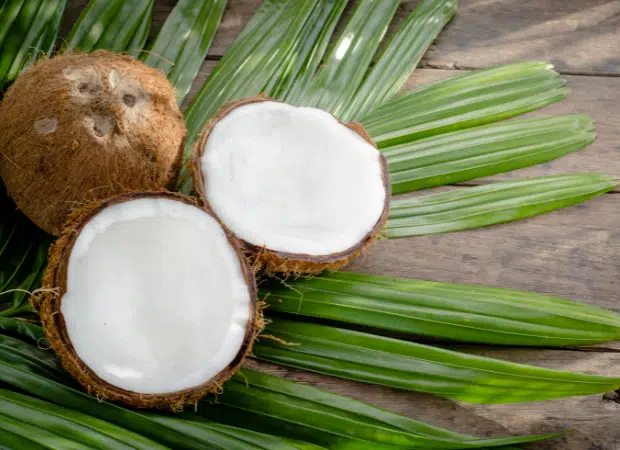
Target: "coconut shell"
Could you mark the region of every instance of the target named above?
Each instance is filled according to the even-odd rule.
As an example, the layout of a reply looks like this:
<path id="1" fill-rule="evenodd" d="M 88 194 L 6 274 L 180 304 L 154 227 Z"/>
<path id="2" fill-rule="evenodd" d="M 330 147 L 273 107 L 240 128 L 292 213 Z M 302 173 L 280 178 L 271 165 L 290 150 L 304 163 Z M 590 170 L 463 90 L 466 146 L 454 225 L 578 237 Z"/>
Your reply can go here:
<path id="1" fill-rule="evenodd" d="M 239 238 L 245 252 L 250 259 L 255 270 L 262 270 L 268 275 L 314 275 L 326 270 L 337 270 L 348 264 L 350 260 L 362 255 L 376 240 L 380 236 L 388 217 L 391 193 L 391 188 L 386 158 L 379 154 L 386 197 L 383 212 L 372 229 L 355 245 L 342 252 L 319 256 L 297 253 L 282 252 L 263 247 L 259 247 Z M 237 108 L 253 103 L 266 102 L 281 102 L 261 95 L 224 104 L 214 117 L 210 119 L 201 133 L 200 139 L 193 145 L 191 167 L 196 191 L 200 198 L 204 209 L 217 218 L 217 214 L 213 210 L 208 201 L 201 166 L 201 161 L 206 143 L 216 123 Z M 361 124 L 357 122 L 346 124 L 339 122 L 354 131 L 376 148 L 375 144 Z M 221 221 L 223 227 L 233 234 Z"/>
<path id="2" fill-rule="evenodd" d="M 123 194 L 104 201 L 92 202 L 72 212 L 60 237 L 50 248 L 48 256 L 48 265 L 43 278 L 43 287 L 32 300 L 35 308 L 39 309 L 40 317 L 47 339 L 64 367 L 88 392 L 99 399 L 116 401 L 140 408 L 154 408 L 180 410 L 187 404 L 192 404 L 210 393 L 218 392 L 223 384 L 235 374 L 251 351 L 252 345 L 256 337 L 263 329 L 262 313 L 257 305 L 257 291 L 255 279 L 251 267 L 241 251 L 240 243 L 227 232 L 227 238 L 238 255 L 250 295 L 250 316 L 255 318 L 248 321 L 243 342 L 238 353 L 232 362 L 214 377 L 199 386 L 175 392 L 160 394 L 142 394 L 119 388 L 105 381 L 95 374 L 78 356 L 70 340 L 65 320 L 61 311 L 62 299 L 67 290 L 67 273 L 69 260 L 74 244 L 85 225 L 102 210 L 110 206 L 132 200 L 144 198 L 167 198 L 196 206 L 195 200 L 177 193 L 165 192 L 136 192 Z"/>
<path id="3" fill-rule="evenodd" d="M 177 106 L 173 87 L 160 71 L 146 66 L 132 57 L 100 51 L 89 54 L 73 54 L 41 60 L 21 75 L 9 89 L 0 105 L 0 174 L 9 194 L 24 213 L 38 226 L 49 233 L 58 235 L 70 210 L 88 201 L 105 199 L 123 192 L 167 189 L 174 186 L 181 160 L 186 130 L 182 115 Z"/>

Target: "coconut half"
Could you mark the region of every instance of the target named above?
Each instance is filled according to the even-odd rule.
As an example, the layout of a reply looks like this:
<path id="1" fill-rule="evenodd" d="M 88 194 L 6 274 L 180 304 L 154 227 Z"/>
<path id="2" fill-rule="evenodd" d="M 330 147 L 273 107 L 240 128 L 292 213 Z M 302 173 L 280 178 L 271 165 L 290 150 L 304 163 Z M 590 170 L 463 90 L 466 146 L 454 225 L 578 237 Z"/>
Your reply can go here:
<path id="1" fill-rule="evenodd" d="M 256 286 L 250 266 L 240 251 L 238 242 L 223 229 L 216 219 L 195 205 L 191 199 L 173 193 L 133 193 L 120 196 L 76 211 L 73 221 L 50 251 L 50 261 L 44 279 L 44 289 L 56 291 L 44 293 L 39 305 L 41 318 L 48 340 L 67 370 L 93 395 L 141 407 L 170 407 L 177 409 L 217 390 L 239 367 L 251 347 L 257 328 Z"/>
<path id="2" fill-rule="evenodd" d="M 252 256 L 257 267 L 265 269 L 267 273 L 312 274 L 327 269 L 337 269 L 359 254 L 375 240 L 388 217 L 390 190 L 386 161 L 359 123 L 344 125 L 327 112 L 315 108 L 297 107 L 262 97 L 255 97 L 225 105 L 207 125 L 193 150 L 193 169 L 196 189 L 205 206 L 217 216 L 226 228 L 244 243 L 246 251 Z"/>
<path id="3" fill-rule="evenodd" d="M 41 60 L 22 74 L 8 90 L 0 106 L 0 174 L 9 194 L 24 213 L 37 225 L 48 233 L 58 235 L 69 212 L 85 202 L 105 199 L 124 192 L 169 189 L 175 184 L 180 163 L 186 130 L 183 118 L 177 106 L 174 89 L 162 73 L 128 56 L 101 51 L 88 54 L 71 54 Z"/>

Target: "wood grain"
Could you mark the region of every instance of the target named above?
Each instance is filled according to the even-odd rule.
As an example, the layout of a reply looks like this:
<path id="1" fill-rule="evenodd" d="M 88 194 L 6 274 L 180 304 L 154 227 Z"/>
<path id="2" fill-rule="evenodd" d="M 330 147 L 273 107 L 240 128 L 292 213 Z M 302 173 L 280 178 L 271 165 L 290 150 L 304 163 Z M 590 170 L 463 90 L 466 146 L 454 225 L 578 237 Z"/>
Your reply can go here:
<path id="1" fill-rule="evenodd" d="M 567 73 L 606 75 L 620 75 L 620 1 L 610 0 L 461 0 L 457 16 L 441 35 L 436 45 L 428 53 L 425 61 L 428 66 L 442 68 L 477 68 L 523 60 L 549 60 L 555 64 L 560 72 Z"/>

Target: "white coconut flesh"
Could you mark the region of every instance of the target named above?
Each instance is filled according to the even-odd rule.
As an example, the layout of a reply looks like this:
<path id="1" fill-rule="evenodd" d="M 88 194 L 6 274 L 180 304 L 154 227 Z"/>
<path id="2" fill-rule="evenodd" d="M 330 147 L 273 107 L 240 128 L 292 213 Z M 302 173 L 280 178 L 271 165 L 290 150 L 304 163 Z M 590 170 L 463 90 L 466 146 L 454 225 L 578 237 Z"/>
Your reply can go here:
<path id="1" fill-rule="evenodd" d="M 254 245 L 272 250 L 317 256 L 343 252 L 358 244 L 375 226 L 383 213 L 386 191 L 384 185 L 379 152 L 359 135 L 322 110 L 267 101 L 240 106 L 219 120 L 212 129 L 205 144 L 200 165 L 204 182 L 206 200 L 220 220 L 239 238 Z"/>
<path id="2" fill-rule="evenodd" d="M 195 387 L 209 380 L 227 366 L 240 351 L 250 316 L 251 298 L 239 258 L 218 222 L 199 208 L 166 198 L 143 198 L 113 205 L 104 209 L 88 222 L 78 236 L 69 258 L 67 277 L 67 290 L 61 301 L 61 311 L 65 319 L 68 335 L 79 358 L 103 380 L 114 386 L 134 392 L 148 394 L 168 393 Z"/>

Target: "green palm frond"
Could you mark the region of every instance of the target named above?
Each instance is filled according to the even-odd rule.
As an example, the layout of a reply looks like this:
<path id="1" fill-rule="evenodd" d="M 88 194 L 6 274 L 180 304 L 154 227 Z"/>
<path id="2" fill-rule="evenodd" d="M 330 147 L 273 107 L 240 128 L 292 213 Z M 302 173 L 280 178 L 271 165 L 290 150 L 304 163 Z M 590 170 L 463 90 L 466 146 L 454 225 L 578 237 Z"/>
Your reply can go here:
<path id="1" fill-rule="evenodd" d="M 519 63 L 481 69 L 428 84 L 401 95 L 369 112 L 361 121 L 380 148 L 406 143 L 417 139 L 490 123 L 515 116 L 538 109 L 563 99 L 569 91 L 564 85 L 565 83 L 549 64 L 542 62 Z"/>
<path id="2" fill-rule="evenodd" d="M 340 118 L 345 121 L 362 118 L 369 111 L 391 99 L 404 84 L 415 69 L 425 52 L 456 12 L 458 4 L 457 0 L 436 0 L 421 2 L 396 33 L 372 69 L 368 73 L 363 83 Z"/>
<path id="3" fill-rule="evenodd" d="M 60 367 L 59 363 L 50 353 L 18 340 L 13 340 L 11 351 L 5 351 L 5 345 L 0 345 L 0 382 L 46 402 L 42 407 L 48 410 L 48 421 L 54 417 L 53 412 L 64 417 L 76 425 L 66 424 L 69 428 L 66 433 L 73 433 L 77 425 L 87 422 L 85 415 L 98 419 L 89 427 L 95 433 L 114 429 L 114 434 L 121 438 L 136 439 L 135 433 L 170 448 L 193 449 L 197 450 L 212 449 L 226 450 L 232 448 L 243 450 L 249 450 L 258 448 L 247 439 L 256 441 L 262 439 L 266 446 L 261 448 L 267 450 L 280 443 L 278 439 L 271 436 L 240 429 L 197 418 L 191 421 L 121 407 L 108 402 L 100 402 L 95 398 L 70 386 L 70 378 Z M 282 444 L 279 448 L 286 450 L 295 450 L 294 446 Z M 23 437 L 23 433 L 13 426 L 10 431 Z M 67 442 L 65 437 L 61 448 L 73 448 Z M 0 417 L 4 423 L 5 417 L 3 408 Z M 78 445 L 86 437 L 79 435 Z M 24 427 L 29 428 L 28 424 L 24 422 Z M 56 366 L 52 365 L 55 359 Z"/>
<path id="4" fill-rule="evenodd" d="M 180 0 L 175 6 L 154 41 L 149 47 L 148 52 L 142 54 L 141 58 L 144 63 L 160 70 L 165 74 L 176 89 L 178 104 L 182 103 L 189 90 L 194 79 L 198 73 L 207 54 L 227 4 L 227 0 Z"/>
<path id="5" fill-rule="evenodd" d="M 47 252 L 50 242 L 50 238 L 27 219 L 8 198 L 5 193 L 0 193 L 0 215 L 2 219 L 0 223 L 0 294 L 0 317 L 18 315 L 31 310 L 29 299 L 30 293 L 39 288 L 47 260 Z"/>
<path id="6" fill-rule="evenodd" d="M 585 115 L 569 115 L 508 121 L 435 136 L 383 149 L 383 154 L 387 158 L 393 194 L 399 194 L 427 188 L 460 182 L 506 172 L 549 161 L 578 150 L 592 143 L 597 135 L 592 130 L 592 121 Z"/>
<path id="7" fill-rule="evenodd" d="M 260 339 L 254 346 L 253 352 L 259 359 L 334 376 L 398 388 L 426 392 L 461 401 L 486 404 L 524 402 L 603 393 L 615 390 L 620 386 L 620 378 L 604 377 L 547 369 L 502 361 L 347 329 L 277 318 L 267 326 L 266 332 L 276 339 Z"/>
<path id="8" fill-rule="evenodd" d="M 324 64 L 318 71 L 304 95 L 300 104 L 324 109 L 339 117 L 352 101 L 362 81 L 376 51 L 387 30 L 399 4 L 399 0 L 384 0 L 379 2 L 372 0 L 360 0 L 354 13 L 341 35 L 334 45 Z"/>
<path id="9" fill-rule="evenodd" d="M 302 439 L 329 448 L 370 448 L 378 450 L 389 450 L 395 448 L 426 449 L 459 449 L 496 447 L 545 439 L 554 435 L 524 436 L 486 439 L 445 430 L 411 419 L 341 396 L 251 370 L 244 370 L 228 383 L 225 391 L 218 399 L 217 404 L 201 404 L 198 408 L 198 414 L 236 426 L 267 431 L 275 435 Z"/>
<path id="10" fill-rule="evenodd" d="M 405 279 L 340 272 L 320 275 L 310 279 L 290 280 L 286 282 L 271 280 L 260 284 L 260 296 L 269 304 L 268 313 L 284 313 L 295 316 L 307 316 L 367 326 L 382 330 L 470 342 L 519 346 L 574 346 L 601 343 L 620 339 L 620 315 L 588 305 L 556 297 L 528 292 L 488 287 Z"/>
<path id="11" fill-rule="evenodd" d="M 49 55 L 53 48 L 67 0 L 7 0 L 0 6 L 0 91 L 11 82 L 26 68 L 40 57 Z"/>
<path id="12" fill-rule="evenodd" d="M 67 52 L 74 51 L 90 52 L 99 49 L 103 49 L 115 52 L 127 52 L 138 56 L 145 42 L 150 27 L 153 4 L 153 0 L 91 0 L 73 27 L 66 41 L 64 50 Z"/>
<path id="13" fill-rule="evenodd" d="M 607 175 L 585 174 L 562 175 L 548 176 L 495 183 L 428 195 L 393 199 L 387 225 L 388 238 L 398 238 L 452 232 L 492 225 L 527 218 L 576 204 L 610 191 L 617 185 L 615 178 Z"/>
<path id="14" fill-rule="evenodd" d="M 55 448 L 108 448 L 123 449 L 164 450 L 168 448 L 153 441 L 123 428 L 85 414 L 65 408 L 25 395 L 9 391 L 5 389 L 0 389 L 0 429 L 14 433 L 32 442 Z"/>
<path id="15" fill-rule="evenodd" d="M 7 406 L 0 416 L 19 417 L 26 426 L 55 421 L 64 439 L 85 445 L 90 439 L 116 437 L 123 443 L 131 442 L 133 446 L 150 440 L 172 448 L 195 449 L 275 449 L 290 450 L 307 448 L 306 441 L 329 448 L 343 448 L 338 446 L 372 445 L 378 449 L 395 443 L 413 448 L 459 449 L 497 446 L 541 440 L 555 435 L 546 435 L 485 439 L 458 433 L 425 424 L 348 398 L 249 370 L 235 377 L 225 395 L 219 396 L 216 404 L 204 400 L 197 408 L 198 414 L 185 413 L 172 416 L 139 411 L 98 400 L 71 387 L 70 378 L 61 368 L 54 355 L 30 344 L 0 335 L 0 382 L 28 394 L 22 395 L 0 389 L 0 404 Z M 18 429 L 15 434 L 28 438 Z M 52 437 L 44 435 L 45 443 Z M 252 429 L 265 430 L 269 435 Z"/>
<path id="16" fill-rule="evenodd" d="M 0 317 L 0 333 L 9 336 L 13 336 L 30 343 L 34 344 L 38 344 L 39 342 L 44 340 L 44 334 L 42 328 L 28 321 L 7 317 Z"/>
<path id="17" fill-rule="evenodd" d="M 281 99 L 293 104 L 298 104 L 300 98 L 307 89 L 323 57 L 336 26 L 347 3 L 347 0 L 319 0 L 315 6 L 312 13 L 290 52 L 284 64 L 288 69 L 278 78 L 272 79 L 271 83 L 265 89 L 272 97 Z"/>

